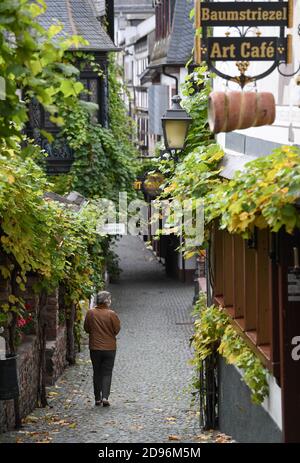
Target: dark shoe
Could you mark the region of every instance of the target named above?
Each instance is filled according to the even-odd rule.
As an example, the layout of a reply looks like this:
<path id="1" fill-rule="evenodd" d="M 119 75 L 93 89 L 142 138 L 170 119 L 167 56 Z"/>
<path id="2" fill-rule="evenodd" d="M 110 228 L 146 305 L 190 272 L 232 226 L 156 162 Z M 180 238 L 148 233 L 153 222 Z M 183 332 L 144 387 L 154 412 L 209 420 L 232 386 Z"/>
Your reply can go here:
<path id="1" fill-rule="evenodd" d="M 103 407 L 107 407 L 111 405 L 110 404 L 107 398 L 106 400 L 105 397 L 102 402 L 103 402 Z"/>
<path id="2" fill-rule="evenodd" d="M 95 406 L 101 406 L 102 402 L 102 400 L 99 400 L 95 401 Z"/>

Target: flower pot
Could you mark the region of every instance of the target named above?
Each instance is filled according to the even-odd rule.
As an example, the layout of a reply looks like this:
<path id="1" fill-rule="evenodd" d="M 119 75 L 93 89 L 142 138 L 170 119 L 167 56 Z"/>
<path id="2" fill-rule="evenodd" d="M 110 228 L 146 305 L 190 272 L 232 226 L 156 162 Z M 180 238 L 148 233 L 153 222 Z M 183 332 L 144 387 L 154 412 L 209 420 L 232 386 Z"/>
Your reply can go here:
<path id="1" fill-rule="evenodd" d="M 227 132 L 266 125 L 270 125 L 274 122 L 276 114 L 276 109 L 274 95 L 268 92 L 252 92 L 230 91 L 228 92 L 213 92 L 209 95 L 208 116 L 210 128 L 213 133 Z"/>
<path id="2" fill-rule="evenodd" d="M 19 395 L 19 390 L 17 370 L 17 356 L 7 356 L 7 359 L 0 359 L 0 400 L 9 400 L 17 398 Z"/>

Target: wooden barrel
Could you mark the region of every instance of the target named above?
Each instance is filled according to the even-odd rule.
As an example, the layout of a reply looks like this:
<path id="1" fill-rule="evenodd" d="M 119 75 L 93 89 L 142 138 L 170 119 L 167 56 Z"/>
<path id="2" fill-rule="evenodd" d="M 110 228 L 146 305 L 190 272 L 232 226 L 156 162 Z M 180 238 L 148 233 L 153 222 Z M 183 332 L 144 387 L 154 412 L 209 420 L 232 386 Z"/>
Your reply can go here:
<path id="1" fill-rule="evenodd" d="M 213 133 L 228 132 L 235 130 L 266 125 L 270 125 L 274 122 L 276 113 L 274 94 L 267 92 L 244 92 L 238 91 L 220 92 L 216 91 L 209 94 L 208 116 L 210 128 Z"/>

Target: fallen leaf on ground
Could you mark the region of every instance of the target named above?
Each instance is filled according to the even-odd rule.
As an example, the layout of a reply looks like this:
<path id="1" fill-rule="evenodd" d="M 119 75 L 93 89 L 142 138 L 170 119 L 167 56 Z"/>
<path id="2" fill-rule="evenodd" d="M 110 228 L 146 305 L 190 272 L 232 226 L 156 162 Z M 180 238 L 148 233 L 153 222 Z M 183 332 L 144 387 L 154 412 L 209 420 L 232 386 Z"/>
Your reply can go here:
<path id="1" fill-rule="evenodd" d="M 231 437 L 224 434 L 217 434 L 215 440 L 218 443 L 229 443 L 232 439 Z"/>
<path id="2" fill-rule="evenodd" d="M 28 415 L 27 417 L 23 419 L 23 423 L 34 423 L 39 421 L 39 418 L 33 415 Z"/>
<path id="3" fill-rule="evenodd" d="M 168 438 L 170 441 L 178 441 L 182 439 L 178 436 L 176 435 L 169 435 Z"/>
<path id="4" fill-rule="evenodd" d="M 51 391 L 47 394 L 51 397 L 52 396 L 56 396 L 60 394 L 57 392 Z"/>
<path id="5" fill-rule="evenodd" d="M 198 440 L 196 439 L 206 441 L 209 439 L 209 436 L 205 435 L 199 435 L 195 437 L 195 440 Z"/>
<path id="6" fill-rule="evenodd" d="M 174 421 L 173 422 L 177 420 L 177 418 L 175 417 L 166 417 L 165 420 L 170 422 Z"/>
<path id="7" fill-rule="evenodd" d="M 71 423 L 68 427 L 71 429 L 75 429 L 77 427 L 77 423 Z"/>

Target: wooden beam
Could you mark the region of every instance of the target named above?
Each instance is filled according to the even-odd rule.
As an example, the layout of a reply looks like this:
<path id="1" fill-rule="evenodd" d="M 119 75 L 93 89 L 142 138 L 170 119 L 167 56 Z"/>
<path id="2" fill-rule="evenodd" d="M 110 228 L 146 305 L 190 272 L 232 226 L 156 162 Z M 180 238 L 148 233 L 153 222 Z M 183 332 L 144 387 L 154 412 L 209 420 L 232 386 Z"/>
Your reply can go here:
<path id="1" fill-rule="evenodd" d="M 270 340 L 270 309 L 269 286 L 270 281 L 269 274 L 269 231 L 267 229 L 258 231 L 256 259 L 256 283 L 257 287 L 256 300 L 257 333 L 257 345 L 269 344 Z"/>
<path id="2" fill-rule="evenodd" d="M 279 284 L 278 263 L 278 234 L 274 233 L 270 233 L 270 249 L 269 270 L 269 295 L 271 312 L 270 313 L 270 328 L 271 338 L 270 342 L 271 346 L 271 360 L 273 367 L 273 371 L 274 375 L 280 384 L 280 372 L 279 368 L 280 360 L 279 323 L 279 293 L 278 288 Z"/>
<path id="3" fill-rule="evenodd" d="M 225 307 L 233 306 L 234 298 L 233 293 L 234 295 L 233 287 L 234 283 L 233 272 L 233 236 L 226 231 L 225 230 L 223 237 L 224 242 L 223 251 L 223 285 L 224 291 L 223 295 Z"/>
<path id="4" fill-rule="evenodd" d="M 234 288 L 233 303 L 235 311 L 235 317 L 238 318 L 244 317 L 244 263 L 244 239 L 237 235 L 233 235 L 233 264 Z"/>
<path id="5" fill-rule="evenodd" d="M 217 223 L 215 225 L 214 236 L 214 272 L 213 270 L 214 276 L 214 295 L 217 296 L 223 295 L 224 291 L 223 278 L 224 271 L 223 258 L 223 238 L 224 232 L 218 229 Z"/>
<path id="6" fill-rule="evenodd" d="M 244 246 L 243 250 L 244 256 L 243 262 L 244 266 L 244 296 L 245 318 L 245 331 L 251 331 L 256 329 L 256 280 L 255 273 L 256 265 L 255 250 L 248 247 L 247 242 L 244 242 Z"/>
<path id="7" fill-rule="evenodd" d="M 201 37 L 195 32 L 194 53 L 194 58 L 195 64 L 200 64 L 202 60 L 201 59 Z M 201 0 L 195 0 L 195 28 L 196 30 L 200 28 L 201 26 L 201 20 L 200 16 L 201 8 Z"/>

